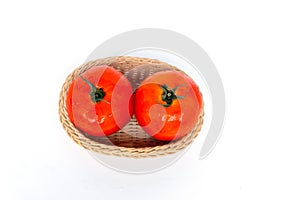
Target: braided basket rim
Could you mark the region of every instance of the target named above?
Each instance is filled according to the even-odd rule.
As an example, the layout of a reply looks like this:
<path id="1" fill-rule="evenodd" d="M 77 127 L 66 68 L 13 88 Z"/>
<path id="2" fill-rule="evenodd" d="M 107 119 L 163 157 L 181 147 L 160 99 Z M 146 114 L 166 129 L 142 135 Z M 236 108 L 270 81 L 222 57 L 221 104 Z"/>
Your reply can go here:
<path id="1" fill-rule="evenodd" d="M 204 108 L 202 108 L 199 117 L 198 122 L 192 131 L 182 138 L 178 140 L 170 142 L 170 143 L 157 146 L 141 147 L 126 147 L 106 144 L 95 141 L 87 137 L 79 130 L 75 127 L 68 116 L 66 108 L 66 95 L 68 91 L 70 84 L 75 77 L 89 69 L 94 66 L 101 65 L 109 65 L 114 62 L 116 63 L 123 62 L 136 62 L 142 64 L 155 64 L 164 65 L 181 72 L 178 68 L 161 61 L 154 59 L 144 58 L 125 56 L 116 56 L 112 57 L 102 58 L 95 60 L 87 62 L 74 69 L 67 77 L 61 89 L 59 97 L 59 110 L 58 110 L 60 121 L 64 129 L 71 138 L 79 145 L 88 150 L 104 154 L 124 157 L 139 158 L 153 157 L 171 154 L 175 153 L 189 146 L 198 135 L 202 127 L 204 118 Z M 202 93 L 201 96 L 203 101 Z"/>

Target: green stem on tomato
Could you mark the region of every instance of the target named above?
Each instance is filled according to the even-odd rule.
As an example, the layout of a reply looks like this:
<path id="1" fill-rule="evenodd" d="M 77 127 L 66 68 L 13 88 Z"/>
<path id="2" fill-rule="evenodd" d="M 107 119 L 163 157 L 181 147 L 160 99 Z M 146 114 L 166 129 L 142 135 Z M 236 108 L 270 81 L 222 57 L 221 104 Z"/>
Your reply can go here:
<path id="1" fill-rule="evenodd" d="M 100 88 L 96 88 L 92 83 L 85 78 L 83 76 L 79 75 L 83 80 L 90 88 L 90 90 L 89 94 L 91 98 L 91 100 L 95 103 L 99 103 L 97 102 L 103 101 L 107 103 L 109 103 L 109 102 L 105 100 L 104 101 L 105 93 L 101 87 Z"/>
<path id="2" fill-rule="evenodd" d="M 186 87 L 186 85 L 184 84 L 177 85 L 175 88 L 169 88 L 165 83 L 164 85 L 160 85 L 160 86 L 163 91 L 162 96 L 161 94 L 162 101 L 166 102 L 166 104 L 164 104 L 158 103 L 164 107 L 170 107 L 175 99 L 184 99 L 186 95 L 182 96 L 177 96 L 175 93 L 178 88 L 183 86 Z"/>

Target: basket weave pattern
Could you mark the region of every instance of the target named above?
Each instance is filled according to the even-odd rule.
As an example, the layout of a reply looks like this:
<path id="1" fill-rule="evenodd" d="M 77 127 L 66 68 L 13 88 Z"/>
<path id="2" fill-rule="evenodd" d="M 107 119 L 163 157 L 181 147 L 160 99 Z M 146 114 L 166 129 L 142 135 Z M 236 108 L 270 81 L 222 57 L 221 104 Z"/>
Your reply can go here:
<path id="1" fill-rule="evenodd" d="M 68 134 L 76 143 L 88 150 L 109 155 L 138 158 L 147 157 L 153 157 L 175 153 L 188 146 L 195 138 L 198 134 L 202 126 L 204 113 L 203 108 L 200 114 L 198 122 L 190 133 L 178 140 L 169 142 L 156 140 L 143 131 L 143 130 L 139 125 L 134 117 L 131 120 L 123 129 L 107 137 L 93 137 L 86 134 L 77 129 L 69 119 L 66 108 L 66 97 L 68 92 L 69 86 L 75 77 L 91 68 L 91 67 L 101 65 L 108 65 L 119 71 L 126 76 L 131 83 L 134 91 L 144 79 L 156 72 L 162 71 L 173 70 L 180 71 L 179 69 L 166 63 L 154 59 L 120 56 L 117 57 L 110 57 L 88 62 L 75 69 L 66 79 L 61 90 L 59 102 L 59 114 L 61 123 Z"/>

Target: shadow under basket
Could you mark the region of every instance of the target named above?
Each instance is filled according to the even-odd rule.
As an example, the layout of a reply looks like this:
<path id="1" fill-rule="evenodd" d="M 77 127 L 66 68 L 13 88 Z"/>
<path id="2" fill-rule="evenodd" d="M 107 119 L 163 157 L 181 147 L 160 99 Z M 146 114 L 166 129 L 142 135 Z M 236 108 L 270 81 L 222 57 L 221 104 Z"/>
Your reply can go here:
<path id="1" fill-rule="evenodd" d="M 128 124 L 121 130 L 111 135 L 104 137 L 93 137 L 86 134 L 77 129 L 69 119 L 66 108 L 66 96 L 68 92 L 69 86 L 75 77 L 94 66 L 105 65 L 111 66 L 126 76 L 131 83 L 134 91 L 144 79 L 157 72 L 173 70 L 183 72 L 177 68 L 161 61 L 153 59 L 133 57 L 123 56 L 118 57 L 109 57 L 88 62 L 75 69 L 67 78 L 64 83 L 60 94 L 59 105 L 59 114 L 61 123 L 68 134 L 76 143 L 88 150 L 109 155 L 137 158 L 149 157 L 153 157 L 176 153 L 189 145 L 196 137 L 201 129 L 203 122 L 204 110 L 201 110 L 198 121 L 193 130 L 181 139 L 173 141 L 161 141 L 153 138 L 143 131 L 143 130 L 139 125 L 134 116 Z"/>

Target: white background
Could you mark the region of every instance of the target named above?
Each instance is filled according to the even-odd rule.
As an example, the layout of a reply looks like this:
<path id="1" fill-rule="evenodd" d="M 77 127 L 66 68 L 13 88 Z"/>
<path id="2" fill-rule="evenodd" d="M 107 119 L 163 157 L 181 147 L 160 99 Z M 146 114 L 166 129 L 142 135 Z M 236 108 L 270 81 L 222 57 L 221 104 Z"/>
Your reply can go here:
<path id="1" fill-rule="evenodd" d="M 131 199 L 252 199 L 300 199 L 300 130 L 299 126 L 300 98 L 299 88 L 300 62 L 299 56 L 300 50 L 300 6 L 298 0 L 274 1 L 261 0 L 243 1 L 239 0 L 182 2 L 156 0 L 146 1 L 30 1 L 0 1 L 0 62 L 1 72 L 0 85 L 1 97 L 0 102 L 1 129 L 0 152 L 1 160 L 0 169 L 0 199 Z M 144 27 L 164 28 L 177 31 L 189 37 L 201 45 L 215 63 L 223 80 L 227 99 L 227 115 L 223 134 L 215 149 L 206 159 L 199 161 L 196 154 L 190 154 L 169 168 L 154 174 L 137 176 L 118 173 L 104 167 L 97 162 L 67 137 L 58 120 L 58 99 L 60 88 L 67 74 L 75 67 L 83 63 L 88 54 L 105 40 L 121 32 Z"/>

